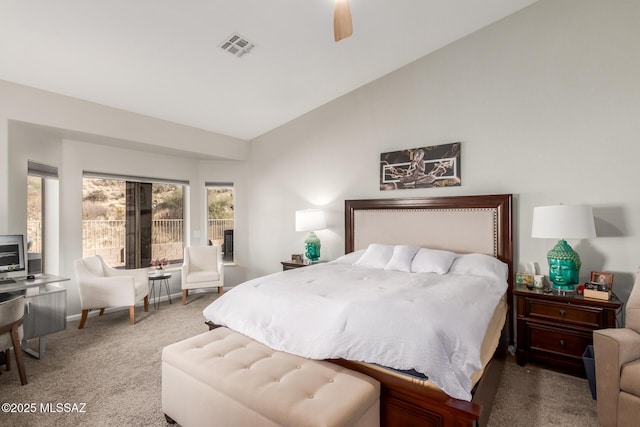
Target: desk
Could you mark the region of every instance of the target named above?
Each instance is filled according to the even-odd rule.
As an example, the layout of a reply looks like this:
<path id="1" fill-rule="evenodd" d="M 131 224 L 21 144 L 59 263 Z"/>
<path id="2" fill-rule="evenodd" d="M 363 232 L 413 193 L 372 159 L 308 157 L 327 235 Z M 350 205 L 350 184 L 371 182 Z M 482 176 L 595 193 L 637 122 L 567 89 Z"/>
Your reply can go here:
<path id="1" fill-rule="evenodd" d="M 172 304 L 171 297 L 169 282 L 168 278 L 171 278 L 171 273 L 165 272 L 161 274 L 155 273 L 149 276 L 149 286 L 150 288 L 149 293 L 154 300 L 154 305 L 156 310 L 159 309 L 160 299 L 161 298 L 162 286 L 164 283 L 166 290 L 167 295 L 170 304 Z M 159 281 L 158 297 L 155 299 L 155 285 L 156 281 Z"/>
<path id="2" fill-rule="evenodd" d="M 66 289 L 57 283 L 69 280 L 68 278 L 47 274 L 37 274 L 34 280 L 16 279 L 14 283 L 0 285 L 0 300 L 6 300 L 21 295 L 25 295 L 25 315 L 23 325 L 24 336 L 22 342 L 22 350 L 34 357 L 41 359 L 44 355 L 47 335 L 51 333 L 66 329 Z M 39 338 L 38 352 L 28 347 L 28 339 Z"/>

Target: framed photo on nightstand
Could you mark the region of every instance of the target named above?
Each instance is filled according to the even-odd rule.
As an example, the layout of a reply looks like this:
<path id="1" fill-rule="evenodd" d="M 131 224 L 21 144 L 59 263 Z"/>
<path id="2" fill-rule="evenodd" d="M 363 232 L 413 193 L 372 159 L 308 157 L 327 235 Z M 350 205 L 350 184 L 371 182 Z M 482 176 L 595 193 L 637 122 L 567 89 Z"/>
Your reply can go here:
<path id="1" fill-rule="evenodd" d="M 528 287 L 533 287 L 534 283 L 534 275 L 529 273 L 517 273 L 516 276 L 516 284 L 521 285 L 525 285 Z"/>
<path id="2" fill-rule="evenodd" d="M 592 271 L 590 277 L 590 284 L 597 284 L 598 290 L 602 291 L 606 291 L 611 289 L 613 284 L 613 273 Z"/>

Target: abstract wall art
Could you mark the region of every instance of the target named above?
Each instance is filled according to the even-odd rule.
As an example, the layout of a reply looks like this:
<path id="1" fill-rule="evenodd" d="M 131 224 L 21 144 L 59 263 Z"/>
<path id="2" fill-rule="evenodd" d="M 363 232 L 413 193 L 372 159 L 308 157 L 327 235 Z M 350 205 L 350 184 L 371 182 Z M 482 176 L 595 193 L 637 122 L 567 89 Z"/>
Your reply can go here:
<path id="1" fill-rule="evenodd" d="M 388 190 L 442 187 L 455 186 L 461 186 L 460 162 L 461 152 L 461 142 L 409 149 L 380 154 L 380 190 Z"/>

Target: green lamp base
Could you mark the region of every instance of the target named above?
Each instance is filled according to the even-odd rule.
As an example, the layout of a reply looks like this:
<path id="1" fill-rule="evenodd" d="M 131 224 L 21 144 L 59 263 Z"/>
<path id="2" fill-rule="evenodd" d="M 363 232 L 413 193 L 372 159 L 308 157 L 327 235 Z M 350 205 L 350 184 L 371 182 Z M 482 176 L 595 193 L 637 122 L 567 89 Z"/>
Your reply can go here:
<path id="1" fill-rule="evenodd" d="M 305 241 L 305 255 L 311 264 L 319 261 L 320 255 L 320 251 L 321 245 L 320 240 L 314 232 L 310 232 Z"/>
<path id="2" fill-rule="evenodd" d="M 565 285 L 553 284 L 552 288 L 560 291 L 567 292 L 574 292 L 575 290 L 575 286 L 573 285 Z"/>
<path id="3" fill-rule="evenodd" d="M 561 239 L 547 255 L 547 259 L 549 264 L 549 270 L 550 280 L 553 284 L 551 288 L 566 292 L 573 292 L 575 289 L 574 285 L 579 284 L 579 271 L 581 264 L 579 256 L 564 239 Z"/>

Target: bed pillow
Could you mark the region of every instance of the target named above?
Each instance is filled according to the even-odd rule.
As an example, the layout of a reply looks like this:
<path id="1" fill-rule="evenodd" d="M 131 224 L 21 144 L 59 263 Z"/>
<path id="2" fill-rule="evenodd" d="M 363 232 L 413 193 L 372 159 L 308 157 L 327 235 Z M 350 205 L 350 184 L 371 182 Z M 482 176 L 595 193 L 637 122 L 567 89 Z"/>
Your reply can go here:
<path id="1" fill-rule="evenodd" d="M 384 269 L 384 268 L 392 257 L 394 246 L 392 245 L 374 244 L 370 244 L 362 255 L 354 265 L 364 267 Z"/>
<path id="2" fill-rule="evenodd" d="M 427 273 L 446 274 L 449 270 L 452 264 L 458 255 L 452 252 L 448 251 L 425 248 L 420 248 L 415 255 L 412 261 L 411 267 L 411 271 L 417 273 Z"/>
<path id="3" fill-rule="evenodd" d="M 365 251 L 364 249 L 356 251 L 344 255 L 334 260 L 334 262 L 338 263 L 349 264 L 353 264 L 358 261 Z"/>
<path id="4" fill-rule="evenodd" d="M 393 251 L 392 256 L 388 263 L 384 267 L 385 270 L 390 270 L 410 272 L 413 258 L 420 247 L 408 245 L 397 245 L 393 247 Z"/>
<path id="5" fill-rule="evenodd" d="M 500 280 L 507 280 L 508 274 L 508 268 L 506 264 L 494 257 L 482 254 L 475 253 L 471 254 L 460 255 L 455 259 L 448 273 L 456 274 L 460 274 L 480 276 L 496 278 Z"/>

